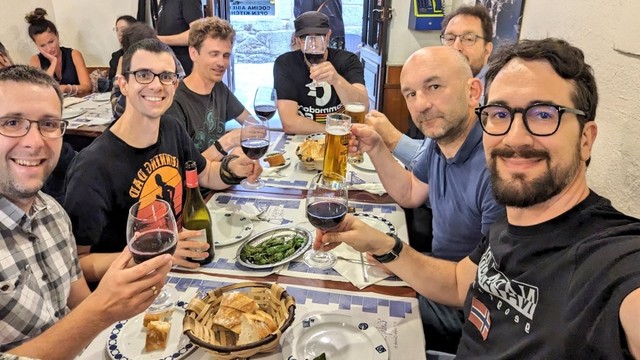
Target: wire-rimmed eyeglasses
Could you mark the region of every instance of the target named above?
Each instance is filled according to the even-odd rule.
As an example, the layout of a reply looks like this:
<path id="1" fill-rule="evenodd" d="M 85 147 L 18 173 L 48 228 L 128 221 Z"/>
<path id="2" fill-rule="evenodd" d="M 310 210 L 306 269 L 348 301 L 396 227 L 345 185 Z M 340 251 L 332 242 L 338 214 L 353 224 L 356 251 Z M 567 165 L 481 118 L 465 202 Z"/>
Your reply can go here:
<path id="1" fill-rule="evenodd" d="M 151 71 L 146 69 L 131 71 L 124 72 L 125 75 L 133 74 L 136 81 L 141 84 L 150 84 L 157 76 L 159 79 L 161 84 L 166 85 L 172 85 L 176 83 L 178 77 L 177 73 L 173 72 L 167 72 L 155 73 Z"/>
<path id="2" fill-rule="evenodd" d="M 483 129 L 488 135 L 499 136 L 504 135 L 508 133 L 514 120 L 515 114 L 520 113 L 523 117 L 523 121 L 526 128 L 532 135 L 539 136 L 548 136 L 552 135 L 558 130 L 562 116 L 565 112 L 574 114 L 583 117 L 582 121 L 587 114 L 583 111 L 554 104 L 542 103 L 538 103 L 525 108 L 512 108 L 502 105 L 488 105 L 476 108 L 475 112 L 478 116 Z"/>
<path id="3" fill-rule="evenodd" d="M 67 120 L 55 119 L 31 120 L 26 118 L 14 116 L 5 116 L 0 118 L 0 134 L 7 137 L 16 138 L 25 136 L 29 131 L 33 123 L 38 123 L 38 129 L 41 135 L 46 138 L 59 138 L 63 136 L 68 124 Z"/>
<path id="4" fill-rule="evenodd" d="M 472 33 L 467 33 L 460 35 L 448 34 L 444 34 L 440 35 L 441 43 L 444 45 L 449 46 L 453 45 L 458 37 L 460 38 L 460 41 L 463 46 L 473 46 L 477 41 L 477 39 L 484 39 L 483 37 Z"/>

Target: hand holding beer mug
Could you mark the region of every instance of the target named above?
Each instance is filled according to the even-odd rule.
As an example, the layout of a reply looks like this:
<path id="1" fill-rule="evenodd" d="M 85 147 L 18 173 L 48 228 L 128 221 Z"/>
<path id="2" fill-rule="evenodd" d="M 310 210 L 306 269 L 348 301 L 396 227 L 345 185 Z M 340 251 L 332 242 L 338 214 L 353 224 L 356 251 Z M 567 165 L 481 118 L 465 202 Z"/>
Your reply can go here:
<path id="1" fill-rule="evenodd" d="M 366 108 L 364 104 L 359 102 L 350 102 L 345 105 L 345 114 L 350 116 L 353 124 L 357 123 L 364 124 L 365 112 Z M 363 155 L 359 152 L 353 156 L 348 156 L 348 163 L 355 164 L 359 164 L 363 162 Z"/>
<path id="2" fill-rule="evenodd" d="M 351 117 L 348 115 L 336 113 L 327 115 L 326 122 L 325 149 L 323 167 L 323 173 L 327 174 L 334 173 L 339 175 L 343 178 L 346 178 L 347 159 L 348 153 L 348 147 L 350 136 Z"/>

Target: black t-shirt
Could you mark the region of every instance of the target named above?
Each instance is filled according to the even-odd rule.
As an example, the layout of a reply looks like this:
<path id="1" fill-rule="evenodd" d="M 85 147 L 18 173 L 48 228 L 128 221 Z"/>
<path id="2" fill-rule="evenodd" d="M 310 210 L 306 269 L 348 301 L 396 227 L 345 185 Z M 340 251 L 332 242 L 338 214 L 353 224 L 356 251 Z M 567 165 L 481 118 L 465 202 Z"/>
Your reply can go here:
<path id="1" fill-rule="evenodd" d="M 157 32 L 159 36 L 170 35 L 175 35 L 183 32 L 189 30 L 189 24 L 194 21 L 203 17 L 202 4 L 200 0 L 161 0 L 158 12 Z M 188 46 L 171 46 L 176 56 L 179 60 L 184 68 L 186 75 L 190 75 L 193 64 L 188 52 Z"/>
<path id="2" fill-rule="evenodd" d="M 342 112 L 344 107 L 333 87 L 325 82 L 322 87 L 310 88 L 305 85 L 311 82 L 309 69 L 305 63 L 303 53 L 299 50 L 280 55 L 275 61 L 273 70 L 274 76 L 274 86 L 277 92 L 278 99 L 298 102 L 298 115 L 320 122 L 325 122 L 327 114 Z M 364 85 L 364 71 L 361 63 L 356 55 L 347 51 L 329 48 L 327 61 L 331 62 L 338 74 L 345 78 L 351 84 L 358 83 Z"/>
<path id="3" fill-rule="evenodd" d="M 244 111 L 244 107 L 223 82 L 217 82 L 209 95 L 202 95 L 194 92 L 187 87 L 184 82 L 181 81 L 175 94 L 173 103 L 166 113 L 180 120 L 186 127 L 187 132 L 192 139 L 198 151 L 202 152 L 214 144 L 214 142 L 224 135 L 226 121 L 237 118 Z"/>
<path id="4" fill-rule="evenodd" d="M 524 227 L 509 225 L 504 218 L 493 225 L 487 237 L 469 257 L 478 267 L 476 278 L 469 291 L 465 305 L 465 321 L 457 358 L 492 359 L 622 359 L 628 357 L 625 335 L 619 322 L 619 310 L 622 300 L 640 285 L 640 220 L 624 215 L 613 208 L 608 200 L 592 192 L 585 200 L 566 213 L 539 225 Z"/>
<path id="5" fill-rule="evenodd" d="M 198 173 L 205 169 L 206 161 L 196 149 L 179 121 L 164 115 L 160 121 L 159 140 L 154 144 L 144 149 L 132 148 L 108 129 L 90 145 L 81 151 L 73 161 L 67 173 L 64 207 L 72 222 L 74 236 L 78 245 L 92 245 L 91 252 L 105 253 L 122 251 L 126 245 L 126 225 L 129 208 L 139 200 L 146 200 L 150 202 L 157 198 L 165 199 L 173 206 L 176 218 L 179 222 L 184 200 L 184 163 L 188 160 L 196 160 Z"/>
<path id="6" fill-rule="evenodd" d="M 117 67 L 119 60 L 123 55 L 124 54 L 123 49 L 119 49 L 111 54 L 111 58 L 109 62 L 109 67 L 108 78 L 110 82 L 111 83 L 112 83 L 115 76 L 116 75 Z"/>

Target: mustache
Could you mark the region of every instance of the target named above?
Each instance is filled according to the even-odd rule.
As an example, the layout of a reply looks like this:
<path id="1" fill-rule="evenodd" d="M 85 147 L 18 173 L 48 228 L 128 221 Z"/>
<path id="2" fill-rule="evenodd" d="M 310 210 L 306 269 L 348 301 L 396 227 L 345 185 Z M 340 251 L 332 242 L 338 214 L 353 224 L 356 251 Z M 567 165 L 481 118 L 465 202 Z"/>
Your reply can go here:
<path id="1" fill-rule="evenodd" d="M 495 159 L 496 157 L 511 158 L 521 158 L 525 159 L 534 158 L 539 158 L 543 159 L 550 160 L 550 157 L 547 151 L 535 149 L 528 147 L 523 148 L 496 148 L 492 150 L 490 154 L 492 159 Z"/>

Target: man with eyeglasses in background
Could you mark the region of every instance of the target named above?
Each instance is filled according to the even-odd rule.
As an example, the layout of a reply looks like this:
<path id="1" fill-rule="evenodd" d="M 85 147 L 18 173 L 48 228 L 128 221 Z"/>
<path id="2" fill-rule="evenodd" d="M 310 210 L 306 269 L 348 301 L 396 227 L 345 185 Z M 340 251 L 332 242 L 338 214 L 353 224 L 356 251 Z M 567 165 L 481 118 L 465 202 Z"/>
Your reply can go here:
<path id="1" fill-rule="evenodd" d="M 465 308 L 465 321 L 456 359 L 478 358 L 493 359 L 623 359 L 640 357 L 640 220 L 621 213 L 614 208 L 609 200 L 598 195 L 588 187 L 586 173 L 598 129 L 595 119 L 598 100 L 596 81 L 591 67 L 584 62 L 584 52 L 562 40 L 549 38 L 538 40 L 523 40 L 501 50 L 490 63 L 487 73 L 487 104 L 477 110 L 483 130 L 483 143 L 493 191 L 498 202 L 506 206 L 506 216 L 499 219 L 474 251 L 461 261 L 446 261 L 423 255 L 348 214 L 335 232 L 324 233 L 317 231 L 313 248 L 329 250 L 344 241 L 358 251 L 368 252 L 385 262 L 386 266 L 421 294 L 442 303 Z"/>
<path id="2" fill-rule="evenodd" d="M 61 119 L 62 109 L 62 94 L 57 83 L 43 71 L 29 66 L 18 65 L 0 69 L 0 206 L 0 330 L 0 357 L 12 358 L 8 354 L 45 359 L 73 359 L 100 332 L 116 321 L 130 318 L 148 307 L 164 284 L 171 265 L 171 256 L 161 256 L 127 269 L 131 255 L 127 249 L 117 256 L 105 275 L 103 283 L 91 294 L 79 266 L 70 222 L 62 207 L 54 199 L 40 191 L 46 178 L 51 174 L 59 158 L 67 122 Z"/>
<path id="3" fill-rule="evenodd" d="M 179 223 L 185 196 L 184 165 L 187 160 L 196 161 L 201 186 L 211 189 L 222 189 L 237 183 L 246 176 L 253 180 L 260 174 L 261 167 L 245 156 L 230 155 L 217 162 L 204 158 L 197 150 L 182 124 L 172 117 L 163 115 L 172 103 L 177 82 L 176 65 L 170 48 L 157 39 L 144 39 L 130 46 L 123 56 L 122 73 L 118 80 L 119 86 L 126 99 L 126 108 L 120 119 L 92 143 L 78 154 L 67 173 L 65 207 L 71 219 L 83 271 L 88 281 L 98 282 L 119 251 L 126 247 L 126 225 L 129 208 L 138 201 L 151 202 L 156 198 L 161 198 L 171 204 Z M 207 256 L 208 244 L 190 239 L 199 235 L 199 231 L 185 230 L 179 233 L 178 247 L 174 255 L 174 263 L 189 268 L 199 267 L 197 263 L 186 258 L 201 259 Z M 175 191 L 162 191 L 171 186 Z"/>

